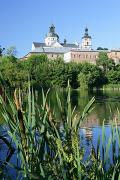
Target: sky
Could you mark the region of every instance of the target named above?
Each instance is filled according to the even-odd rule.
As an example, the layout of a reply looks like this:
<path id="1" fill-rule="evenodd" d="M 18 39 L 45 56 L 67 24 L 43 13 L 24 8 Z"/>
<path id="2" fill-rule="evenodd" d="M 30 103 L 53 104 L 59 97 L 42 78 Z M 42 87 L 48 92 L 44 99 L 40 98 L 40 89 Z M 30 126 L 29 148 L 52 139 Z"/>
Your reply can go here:
<path id="1" fill-rule="evenodd" d="M 69 43 L 76 42 L 80 42 L 84 32 L 85 27 L 87 26 L 89 30 L 89 33 L 92 37 L 92 44 L 94 49 L 100 46 L 102 47 L 106 47 L 110 49 L 120 48 L 120 0 L 0 0 L 0 45 L 3 47 L 8 48 L 11 46 L 16 46 L 17 52 L 17 57 L 22 57 L 30 51 L 32 46 L 32 42 L 43 42 L 46 34 L 49 30 L 49 26 L 53 23 L 62 43 L 65 37 Z"/>

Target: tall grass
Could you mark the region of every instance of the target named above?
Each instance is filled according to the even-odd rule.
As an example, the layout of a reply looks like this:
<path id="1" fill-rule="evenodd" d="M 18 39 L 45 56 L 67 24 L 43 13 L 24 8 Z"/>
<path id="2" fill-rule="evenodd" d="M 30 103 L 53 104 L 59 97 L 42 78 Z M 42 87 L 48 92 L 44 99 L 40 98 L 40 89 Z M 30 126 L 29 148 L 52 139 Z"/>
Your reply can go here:
<path id="1" fill-rule="evenodd" d="M 18 180 L 22 175 L 22 178 L 31 179 L 62 179 L 64 180 L 69 179 L 73 180 L 90 179 L 116 179 L 120 178 L 119 170 L 120 164 L 120 132 L 118 127 L 113 125 L 111 127 L 111 135 L 107 141 L 106 139 L 104 123 L 102 130 L 102 140 L 98 139 L 97 147 L 96 149 L 92 146 L 91 152 L 87 160 L 83 161 L 85 151 L 83 147 L 81 147 L 82 140 L 80 139 L 79 132 L 81 124 L 84 120 L 88 113 L 90 113 L 93 107 L 92 106 L 95 100 L 93 97 L 84 109 L 80 117 L 75 112 L 75 107 L 73 110 L 71 107 L 70 92 L 70 87 L 68 82 L 67 110 L 66 114 L 64 111 L 64 107 L 62 107 L 62 103 L 57 93 L 56 94 L 57 103 L 59 108 L 60 116 L 59 120 L 56 117 L 56 112 L 51 109 L 50 103 L 48 103 L 47 98 L 49 91 L 45 94 L 43 90 L 42 95 L 42 105 L 40 106 L 35 102 L 37 102 L 34 95 L 34 91 L 29 87 L 27 95 L 28 100 L 26 104 L 23 103 L 25 99 L 22 99 L 21 92 L 20 90 L 16 90 L 14 94 L 14 98 L 12 99 L 7 95 L 7 104 L 0 96 L 0 101 L 1 113 L 8 126 L 8 133 L 11 138 L 13 144 L 15 144 L 15 148 L 17 153 L 17 156 L 20 162 L 19 168 L 17 168 L 18 174 Z M 110 147 L 112 147 L 112 157 L 113 161 L 110 165 L 109 155 L 110 157 Z M 117 151 L 116 144 L 118 144 L 118 154 Z M 9 165 L 8 160 L 5 164 Z"/>

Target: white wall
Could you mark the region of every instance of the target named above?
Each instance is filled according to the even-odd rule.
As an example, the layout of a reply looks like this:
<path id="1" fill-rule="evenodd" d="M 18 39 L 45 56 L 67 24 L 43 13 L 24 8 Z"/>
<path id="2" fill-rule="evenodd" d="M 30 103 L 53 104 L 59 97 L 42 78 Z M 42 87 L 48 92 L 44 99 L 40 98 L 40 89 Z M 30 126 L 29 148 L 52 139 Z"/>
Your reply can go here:
<path id="1" fill-rule="evenodd" d="M 68 52 L 64 54 L 64 61 L 66 62 L 70 62 L 71 60 L 71 52 Z"/>

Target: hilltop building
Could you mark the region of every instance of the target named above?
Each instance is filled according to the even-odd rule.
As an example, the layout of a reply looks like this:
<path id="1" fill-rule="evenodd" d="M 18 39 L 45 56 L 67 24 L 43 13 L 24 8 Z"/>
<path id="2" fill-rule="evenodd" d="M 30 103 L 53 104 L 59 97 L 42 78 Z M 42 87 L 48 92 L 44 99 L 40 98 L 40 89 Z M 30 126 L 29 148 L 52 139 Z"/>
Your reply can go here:
<path id="1" fill-rule="evenodd" d="M 82 42 L 80 43 L 67 43 L 67 41 L 65 38 L 63 43 L 60 42 L 60 40 L 59 35 L 57 34 L 55 30 L 55 26 L 53 24 L 49 27 L 49 31 L 46 36 L 44 40 L 44 43 L 37 42 L 33 42 L 32 44 L 32 48 L 30 52 L 21 59 L 27 59 L 30 55 L 35 54 L 45 54 L 47 55 L 49 59 L 54 59 L 60 57 L 64 58 L 65 63 L 66 62 L 70 62 L 73 61 L 78 63 L 81 62 L 87 62 L 91 63 L 96 64 L 96 60 L 98 57 L 98 55 L 101 50 L 93 50 L 92 47 L 92 37 L 89 35 L 87 26 L 85 29 L 84 35 L 82 38 Z M 120 61 L 120 50 L 107 50 L 105 51 L 109 54 L 107 55 L 114 60 L 117 65 Z"/>

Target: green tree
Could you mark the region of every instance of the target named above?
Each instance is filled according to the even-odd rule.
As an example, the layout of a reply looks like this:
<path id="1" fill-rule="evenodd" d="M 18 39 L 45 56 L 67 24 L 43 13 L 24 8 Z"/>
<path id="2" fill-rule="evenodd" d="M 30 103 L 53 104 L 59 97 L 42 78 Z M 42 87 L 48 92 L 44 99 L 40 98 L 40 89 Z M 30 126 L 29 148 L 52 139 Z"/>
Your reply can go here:
<path id="1" fill-rule="evenodd" d="M 80 86 L 81 89 L 88 89 L 89 85 L 89 81 L 91 77 L 90 73 L 88 74 L 87 75 L 81 72 L 80 73 L 78 76 L 78 79 Z"/>
<path id="2" fill-rule="evenodd" d="M 3 54 L 3 50 L 4 52 L 5 48 L 2 48 L 0 44 L 0 56 L 4 55 Z"/>
<path id="3" fill-rule="evenodd" d="M 108 48 L 106 48 L 98 47 L 97 50 L 108 50 Z"/>
<path id="4" fill-rule="evenodd" d="M 16 63 L 11 62 L 8 57 L 4 57 L 6 56 L 2 57 L 2 59 L 0 63 L 0 70 L 3 76 L 6 83 L 9 87 L 15 87 L 16 79 L 17 72 L 16 69 Z"/>
<path id="5" fill-rule="evenodd" d="M 13 46 L 9 47 L 6 51 L 6 55 L 10 57 L 15 57 L 17 53 L 17 51 L 15 46 Z"/>
<path id="6" fill-rule="evenodd" d="M 97 66 L 102 67 L 105 73 L 109 70 L 114 68 L 115 66 L 114 60 L 109 58 L 107 54 L 107 52 L 99 52 L 98 59 L 96 61 Z"/>
<path id="7" fill-rule="evenodd" d="M 45 64 L 48 64 L 48 60 L 47 56 L 43 54 L 44 55 L 32 55 L 26 60 L 21 62 L 22 64 L 22 65 L 26 71 L 31 80 L 31 85 L 34 87 L 39 87 L 44 86 L 46 84 L 46 80 L 44 84 L 44 85 L 43 84 L 45 77 L 46 76 L 48 72 L 47 71 L 43 74 L 45 75 L 43 76 L 40 75 L 45 71 Z"/>
<path id="8" fill-rule="evenodd" d="M 116 84 L 120 83 L 120 71 L 114 70 L 112 70 L 107 73 L 108 83 L 112 84 Z"/>
<path id="9" fill-rule="evenodd" d="M 50 67 L 49 72 L 50 73 L 49 76 L 50 74 L 51 84 L 53 86 L 66 87 L 67 85 L 68 76 L 67 67 L 63 60 L 61 59 L 57 59 L 53 61 L 50 61 L 49 64 L 49 69 Z"/>

